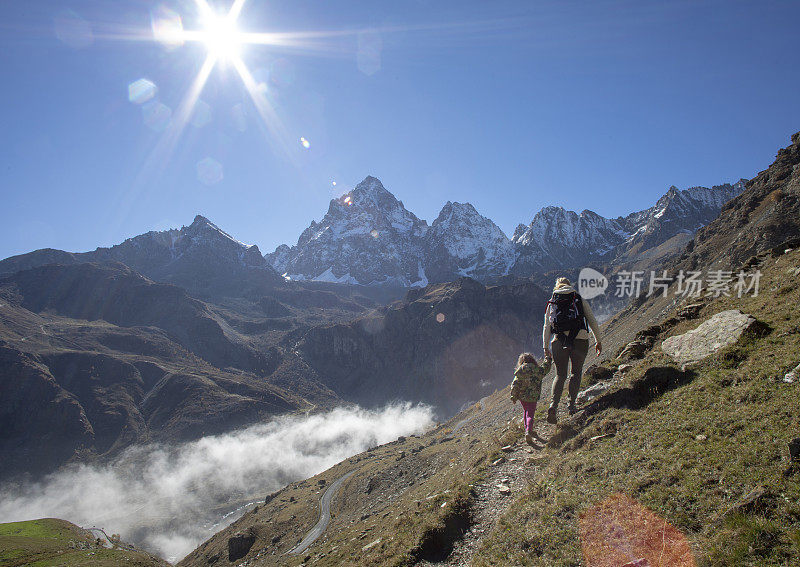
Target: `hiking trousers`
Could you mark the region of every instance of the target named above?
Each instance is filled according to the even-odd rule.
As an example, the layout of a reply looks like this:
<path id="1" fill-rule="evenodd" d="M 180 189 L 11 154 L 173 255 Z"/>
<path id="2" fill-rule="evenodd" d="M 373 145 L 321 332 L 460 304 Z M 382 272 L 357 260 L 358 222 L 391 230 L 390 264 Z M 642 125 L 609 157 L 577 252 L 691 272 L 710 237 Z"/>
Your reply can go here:
<path id="1" fill-rule="evenodd" d="M 553 382 L 551 407 L 557 407 L 560 400 L 567 376 L 569 375 L 569 389 L 570 403 L 574 404 L 579 391 L 583 365 L 588 352 L 589 339 L 575 339 L 572 350 L 564 349 L 561 340 L 554 336 L 550 345 L 550 349 L 556 369 L 557 375 Z"/>
<path id="2" fill-rule="evenodd" d="M 534 432 L 534 416 L 537 406 L 537 402 L 527 402 L 520 400 L 523 410 L 523 423 L 526 435 Z"/>

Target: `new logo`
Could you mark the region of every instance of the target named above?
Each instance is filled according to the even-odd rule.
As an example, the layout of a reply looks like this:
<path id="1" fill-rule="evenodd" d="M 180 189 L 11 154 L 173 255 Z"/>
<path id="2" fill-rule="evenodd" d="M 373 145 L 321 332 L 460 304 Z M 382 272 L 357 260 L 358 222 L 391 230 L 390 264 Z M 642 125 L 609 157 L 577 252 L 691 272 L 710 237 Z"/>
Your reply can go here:
<path id="1" fill-rule="evenodd" d="M 591 268 L 582 268 L 579 274 L 578 281 L 578 292 L 583 298 L 590 299 L 597 297 L 605 293 L 608 286 L 608 279 L 601 273 Z"/>

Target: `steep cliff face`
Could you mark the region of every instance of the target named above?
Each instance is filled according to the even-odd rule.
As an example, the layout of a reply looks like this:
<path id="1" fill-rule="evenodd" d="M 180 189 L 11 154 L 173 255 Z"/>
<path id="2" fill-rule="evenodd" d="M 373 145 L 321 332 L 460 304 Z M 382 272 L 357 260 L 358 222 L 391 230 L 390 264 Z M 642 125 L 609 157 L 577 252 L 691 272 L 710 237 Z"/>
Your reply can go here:
<path id="1" fill-rule="evenodd" d="M 306 362 L 317 371 L 320 380 L 342 397 L 367 404 L 378 404 L 394 398 L 434 403 L 449 414 L 468 401 L 473 401 L 508 383 L 514 362 L 521 351 L 538 347 L 544 306 L 549 296 L 532 283 L 487 288 L 475 280 L 463 278 L 455 282 L 433 285 L 409 292 L 406 300 L 385 310 L 347 324 L 319 327 L 310 330 L 298 345 L 298 350 Z"/>

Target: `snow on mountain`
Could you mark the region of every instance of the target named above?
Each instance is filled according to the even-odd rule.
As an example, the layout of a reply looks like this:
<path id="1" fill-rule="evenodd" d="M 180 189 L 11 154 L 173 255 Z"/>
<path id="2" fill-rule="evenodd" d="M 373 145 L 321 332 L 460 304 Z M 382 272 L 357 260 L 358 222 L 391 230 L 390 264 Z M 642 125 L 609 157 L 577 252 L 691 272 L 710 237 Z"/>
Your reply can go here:
<path id="1" fill-rule="evenodd" d="M 657 247 L 678 235 L 690 235 L 674 240 L 666 250 L 682 246 L 694 231 L 717 217 L 723 204 L 743 190 L 745 181 L 708 188 L 694 187 L 682 191 L 673 187 L 651 208 L 611 220 L 589 210 L 578 213 L 554 206 L 542 208 L 528 225 L 520 224 L 510 239 L 489 219 L 481 215 L 471 204 L 448 201 L 430 227 L 408 210 L 375 177 L 368 177 L 351 192 L 331 201 L 328 211 L 321 221 L 311 223 L 292 248 L 282 245 L 265 257 L 270 265 L 290 279 L 363 284 L 392 284 L 413 287 L 469 276 L 485 282 L 508 273 L 525 277 L 555 269 L 574 268 L 594 262 L 612 262 L 624 254 L 627 261 L 646 250 Z"/>
<path id="2" fill-rule="evenodd" d="M 460 276 L 468 276 L 482 280 L 501 275 L 507 275 L 516 258 L 514 245 L 497 225 L 489 219 L 479 214 L 471 204 L 448 201 L 432 224 L 426 235 L 426 272 L 433 281 L 448 281 Z"/>
<path id="3" fill-rule="evenodd" d="M 710 188 L 696 187 L 680 190 L 673 186 L 661 197 L 653 207 L 616 219 L 631 235 L 622 248 L 621 252 L 637 248 L 648 248 L 657 246 L 673 236 L 681 233 L 692 234 L 699 228 L 706 225 L 719 215 L 723 205 L 744 190 L 746 181 L 742 179 L 734 184 L 725 184 Z"/>
<path id="4" fill-rule="evenodd" d="M 515 232 L 512 241 L 518 250 L 518 260 L 513 271 L 519 275 L 585 263 L 591 259 L 605 256 L 611 252 L 629 236 L 620 223 L 613 219 L 608 219 L 586 209 L 579 214 L 566 210 L 562 207 L 549 206 L 539 211 L 528 226 L 520 225 Z"/>
<path id="5" fill-rule="evenodd" d="M 426 278 L 420 269 L 420 260 L 423 255 L 423 238 L 428 229 L 427 223 L 408 211 L 376 178 L 368 176 L 350 192 L 330 202 L 328 211 L 320 222 L 314 221 L 301 235 L 296 245 L 290 248 L 280 247 L 266 258 L 270 264 L 290 279 L 372 284 L 380 283 L 412 286 Z"/>
<path id="6" fill-rule="evenodd" d="M 678 234 L 690 234 L 717 217 L 724 203 L 743 191 L 746 180 L 710 188 L 696 187 L 680 190 L 673 186 L 651 208 L 614 219 L 608 219 L 586 209 L 579 214 L 559 207 L 546 207 L 537 213 L 529 226 L 518 225 L 511 240 L 517 248 L 518 258 L 513 270 L 514 274 L 525 275 L 555 269 L 578 267 L 592 262 L 613 260 L 621 256 L 631 260 L 629 252 L 640 253 L 645 250 L 659 246 Z M 674 242 L 676 247 L 685 244 L 684 239 Z"/>

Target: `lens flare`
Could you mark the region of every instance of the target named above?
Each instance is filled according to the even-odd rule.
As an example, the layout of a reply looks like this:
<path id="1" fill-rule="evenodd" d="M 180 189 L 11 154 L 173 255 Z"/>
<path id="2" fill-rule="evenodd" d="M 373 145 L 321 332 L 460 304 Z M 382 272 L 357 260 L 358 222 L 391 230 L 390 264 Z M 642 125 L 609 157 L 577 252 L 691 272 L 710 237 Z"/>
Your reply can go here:
<path id="1" fill-rule="evenodd" d="M 343 202 L 347 205 L 352 205 L 352 200 L 351 196 L 348 196 L 344 198 Z"/>
<path id="2" fill-rule="evenodd" d="M 370 234 L 373 238 L 377 238 L 379 237 L 379 233 L 376 229 L 372 229 L 370 232 Z"/>
<path id="3" fill-rule="evenodd" d="M 152 81 L 142 78 L 129 84 L 128 89 L 128 97 L 130 102 L 141 105 L 154 98 L 158 91 L 157 86 Z"/>
<path id="4" fill-rule="evenodd" d="M 311 145 L 309 141 L 306 138 L 302 137 L 301 136 L 300 141 L 301 145 L 306 149 L 309 149 Z"/>
<path id="5" fill-rule="evenodd" d="M 197 179 L 202 183 L 209 186 L 220 182 L 223 178 L 223 165 L 211 157 L 207 157 L 197 162 Z"/>
<path id="6" fill-rule="evenodd" d="M 151 100 L 142 106 L 142 113 L 144 122 L 147 127 L 157 132 L 163 132 L 170 125 L 172 118 L 172 110 L 166 105 L 157 101 Z"/>
<path id="7" fill-rule="evenodd" d="M 442 323 L 444 322 L 446 318 L 445 314 L 444 314 L 440 312 L 436 316 L 436 320 L 438 323 Z"/>
<path id="8" fill-rule="evenodd" d="M 174 11 L 162 5 L 160 5 L 151 11 L 151 27 L 154 39 L 165 47 L 172 48 L 180 46 L 184 43 L 184 29 L 180 15 Z"/>

